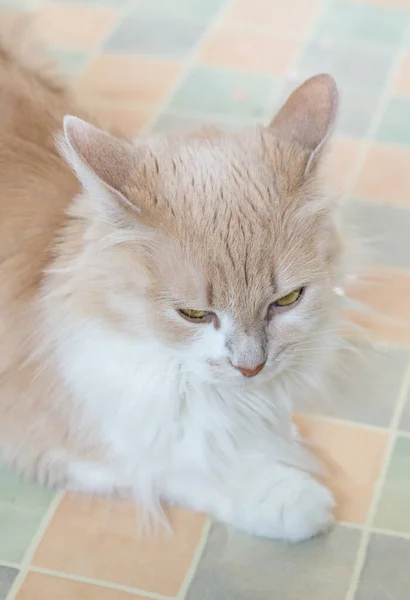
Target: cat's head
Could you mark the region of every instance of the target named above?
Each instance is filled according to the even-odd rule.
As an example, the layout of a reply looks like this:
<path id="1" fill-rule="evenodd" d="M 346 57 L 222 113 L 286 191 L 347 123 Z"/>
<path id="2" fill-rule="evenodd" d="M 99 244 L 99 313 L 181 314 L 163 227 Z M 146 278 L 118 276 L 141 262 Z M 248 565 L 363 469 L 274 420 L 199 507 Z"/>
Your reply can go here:
<path id="1" fill-rule="evenodd" d="M 85 272 L 83 283 L 104 307 L 107 326 L 116 327 L 126 335 L 153 340 L 180 362 L 181 368 L 196 374 L 202 379 L 237 383 L 263 380 L 301 360 L 314 360 L 315 341 L 329 328 L 334 309 L 332 298 L 336 265 L 339 259 L 338 239 L 333 222 L 333 207 L 322 191 L 318 172 L 322 155 L 334 123 L 337 105 L 337 89 L 331 76 L 321 75 L 309 80 L 294 92 L 267 128 L 255 127 L 236 133 L 209 131 L 190 135 L 150 137 L 133 145 L 113 137 L 74 117 L 66 117 L 62 146 L 64 155 L 75 171 L 86 192 L 74 211 L 76 218 L 87 222 L 81 267 Z"/>

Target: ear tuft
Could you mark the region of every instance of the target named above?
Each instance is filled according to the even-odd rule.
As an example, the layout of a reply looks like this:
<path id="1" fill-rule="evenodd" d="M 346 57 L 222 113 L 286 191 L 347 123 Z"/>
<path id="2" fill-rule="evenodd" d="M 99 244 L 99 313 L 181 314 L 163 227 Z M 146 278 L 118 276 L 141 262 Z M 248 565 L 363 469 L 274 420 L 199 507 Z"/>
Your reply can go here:
<path id="1" fill-rule="evenodd" d="M 338 103 L 338 91 L 334 78 L 327 74 L 321 74 L 308 79 L 292 93 L 272 121 L 270 127 L 276 135 L 290 142 L 294 142 L 302 146 L 314 156 L 324 147 L 333 130 L 336 118 Z"/>

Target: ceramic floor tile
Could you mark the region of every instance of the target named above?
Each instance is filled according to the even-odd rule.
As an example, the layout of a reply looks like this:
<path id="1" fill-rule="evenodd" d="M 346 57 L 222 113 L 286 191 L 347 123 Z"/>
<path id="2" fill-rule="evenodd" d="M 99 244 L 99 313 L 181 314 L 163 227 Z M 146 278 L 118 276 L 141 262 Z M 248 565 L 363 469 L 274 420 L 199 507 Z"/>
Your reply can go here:
<path id="1" fill-rule="evenodd" d="M 363 276 L 360 281 L 351 286 L 348 290 L 348 295 L 366 306 L 369 310 L 362 310 L 351 311 L 349 316 L 375 339 L 381 342 L 387 342 L 397 345 L 410 346 L 410 305 L 408 301 L 410 293 L 410 276 L 407 272 L 398 270 L 384 270 L 380 268 Z"/>
<path id="2" fill-rule="evenodd" d="M 47 4 L 39 11 L 39 20 L 42 31 L 46 41 L 51 44 L 67 47 L 74 50 L 86 50 L 94 47 L 101 43 L 117 24 L 119 17 L 117 12 L 109 8 L 101 7 L 88 7 L 85 5 L 76 5 L 52 3 L 53 4 Z"/>
<path id="3" fill-rule="evenodd" d="M 337 137 L 332 143 L 331 150 L 326 162 L 325 167 L 326 182 L 332 191 L 338 198 L 345 189 L 348 184 L 356 166 L 362 147 L 362 141 L 352 138 Z"/>
<path id="4" fill-rule="evenodd" d="M 410 533 L 410 479 L 409 475 L 410 471 L 410 438 L 398 436 L 392 458 L 389 466 L 380 501 L 377 510 L 375 521 L 376 527 L 408 533 Z"/>
<path id="5" fill-rule="evenodd" d="M 230 5 L 229 9 L 225 15 L 225 22 L 249 27 L 250 28 L 265 28 L 270 30 L 272 34 L 281 37 L 287 37 L 291 39 L 306 39 L 316 19 L 320 13 L 322 3 L 318 0 L 288 0 L 285 2 L 273 2 L 270 0 L 233 0 Z"/>
<path id="6" fill-rule="evenodd" d="M 205 517 L 180 509 L 173 509 L 169 512 L 173 535 L 162 531 L 155 535 L 141 536 L 138 530 L 137 511 L 135 504 L 111 500 L 96 500 L 89 501 L 67 495 L 58 509 L 33 559 L 34 565 L 67 573 L 71 573 L 172 596 L 176 595 L 185 576 L 202 532 Z"/>
<path id="7" fill-rule="evenodd" d="M 339 2 L 335 1 L 328 4 L 325 12 L 314 34 L 317 37 L 338 41 L 361 43 L 370 43 L 380 46 L 385 44 L 390 45 L 400 45 L 403 40 L 409 20 L 408 12 L 393 11 L 388 8 L 374 5 L 367 5 L 355 2 Z"/>
<path id="8" fill-rule="evenodd" d="M 402 414 L 399 427 L 400 427 L 400 429 L 409 433 L 410 433 L 410 389 L 407 395 L 406 403 Z"/>
<path id="9" fill-rule="evenodd" d="M 395 52 L 389 48 L 382 48 L 362 46 L 353 46 L 346 42 L 312 41 L 299 61 L 297 66 L 299 77 L 303 79 L 322 72 L 332 73 L 341 89 L 355 89 L 380 90 L 386 83 L 389 72 L 394 60 Z"/>
<path id="10" fill-rule="evenodd" d="M 410 10 L 410 4 L 409 0 L 356 0 L 359 2 L 366 3 L 366 4 L 370 3 L 372 4 L 384 6 L 394 9 L 405 9 Z"/>
<path id="11" fill-rule="evenodd" d="M 410 53 L 407 53 L 400 58 L 398 71 L 395 78 L 394 85 L 394 90 L 396 94 L 399 94 L 407 97 L 410 96 Z"/>
<path id="12" fill-rule="evenodd" d="M 14 474 L 0 471 L 0 560 L 19 563 L 33 538 L 54 496 L 54 492 L 29 483 L 24 482 Z"/>
<path id="13" fill-rule="evenodd" d="M 159 116 L 152 128 L 152 131 L 159 132 L 173 132 L 192 131 L 197 130 L 204 126 L 208 125 L 215 126 L 221 129 L 235 129 L 240 127 L 244 122 L 232 119 L 227 115 L 214 115 L 210 118 L 205 117 L 207 116 L 178 115 L 170 113 L 164 113 Z"/>
<path id="14" fill-rule="evenodd" d="M 304 438 L 327 467 L 329 474 L 325 479 L 335 495 L 337 506 L 335 514 L 339 520 L 358 523 L 364 523 L 373 494 L 374 485 L 377 480 L 385 450 L 386 442 L 386 433 L 340 423 L 335 423 L 298 414 L 295 419 Z"/>
<path id="15" fill-rule="evenodd" d="M 384 111 L 381 118 L 381 121 L 376 132 L 376 139 L 382 142 L 405 144 L 410 145 L 410 121 L 409 117 L 410 113 L 410 99 L 404 98 L 392 98 L 389 102 Z"/>
<path id="16" fill-rule="evenodd" d="M 215 113 L 232 117 L 240 117 L 260 119 L 272 110 L 277 84 L 273 79 L 261 75 L 251 74 L 244 74 L 238 71 L 197 67 L 188 76 L 171 99 L 169 109 L 180 113 L 203 114 Z"/>
<path id="17" fill-rule="evenodd" d="M 396 147 L 378 143 L 374 143 L 369 149 L 365 158 L 364 164 L 359 174 L 355 185 L 353 189 L 353 193 L 356 197 L 373 199 L 381 202 L 395 204 L 410 204 L 410 149 L 403 147 Z"/>
<path id="18" fill-rule="evenodd" d="M 91 98 L 86 97 L 82 98 L 85 107 L 88 107 L 104 124 L 105 128 L 122 136 L 127 137 L 132 137 L 137 135 L 151 120 L 154 114 L 154 110 L 147 107 L 142 108 L 137 106 L 131 102 L 123 102 L 91 96 Z"/>
<path id="19" fill-rule="evenodd" d="M 187 600 L 265 600 L 269 599 L 292 600 L 344 600 L 354 562 L 361 532 L 337 526 L 329 535 L 317 538 L 305 544 L 292 545 L 256 538 L 228 530 L 224 526 L 215 524 L 212 528 L 203 554 L 193 581 L 187 595 Z"/>
<path id="20" fill-rule="evenodd" d="M 199 61 L 204 65 L 239 69 L 279 76 L 285 75 L 292 67 L 301 49 L 301 44 L 295 40 L 277 39 L 268 32 L 258 32 L 226 27 L 217 29 L 207 42 L 200 53 Z"/>
<path id="21" fill-rule="evenodd" d="M 340 89 L 340 113 L 337 122 L 337 130 L 343 134 L 350 136 L 362 137 L 367 134 L 372 123 L 379 106 L 381 91 L 380 89 L 347 88 L 346 86 Z"/>
<path id="22" fill-rule="evenodd" d="M 162 17 L 167 16 L 183 18 L 191 18 L 202 21 L 208 20 L 216 15 L 226 5 L 227 0 L 144 0 L 138 0 L 133 3 L 136 14 L 140 16 Z M 117 0 L 110 0 L 115 2 Z"/>
<path id="23" fill-rule="evenodd" d="M 9 591 L 18 573 L 17 569 L 0 566 L 0 600 L 6 600 Z"/>
<path id="24" fill-rule="evenodd" d="M 193 49 L 205 30 L 205 25 L 201 23 L 183 19 L 141 17 L 137 14 L 129 16 L 123 21 L 107 40 L 104 47 L 107 52 L 135 53 L 179 58 L 188 55 Z"/>
<path id="25" fill-rule="evenodd" d="M 359 423 L 389 428 L 405 373 L 410 363 L 410 350 L 397 350 L 382 348 L 373 348 L 369 345 L 360 345 L 353 342 L 351 349 L 340 351 L 337 373 L 333 378 L 331 398 L 326 398 L 318 404 L 318 410 L 322 414 Z"/>
<path id="26" fill-rule="evenodd" d="M 99 100 L 103 99 L 112 101 L 135 102 L 146 105 L 151 108 L 161 101 L 175 82 L 181 70 L 181 65 L 175 61 L 167 61 L 117 54 L 102 54 L 93 61 L 87 68 L 78 84 L 79 93 L 94 97 Z"/>
<path id="27" fill-rule="evenodd" d="M 65 48 L 53 47 L 50 50 L 55 59 L 58 63 L 62 72 L 70 76 L 79 75 L 83 69 L 89 57 L 89 52 L 72 51 Z"/>
<path id="28" fill-rule="evenodd" d="M 16 600 L 146 600 L 141 596 L 100 587 L 96 585 L 83 583 L 58 577 L 30 572 L 26 577 L 16 597 Z"/>
<path id="29" fill-rule="evenodd" d="M 407 540 L 380 534 L 373 534 L 370 540 L 364 568 L 355 600 L 403 600 L 408 597 L 410 586 L 410 540 Z"/>
<path id="30" fill-rule="evenodd" d="M 406 247 L 410 250 L 409 236 L 410 226 L 410 211 L 403 207 L 350 200 L 344 206 L 344 213 L 350 226 L 354 227 L 364 244 L 372 262 L 406 269 L 410 267 L 410 252 L 405 251 Z"/>

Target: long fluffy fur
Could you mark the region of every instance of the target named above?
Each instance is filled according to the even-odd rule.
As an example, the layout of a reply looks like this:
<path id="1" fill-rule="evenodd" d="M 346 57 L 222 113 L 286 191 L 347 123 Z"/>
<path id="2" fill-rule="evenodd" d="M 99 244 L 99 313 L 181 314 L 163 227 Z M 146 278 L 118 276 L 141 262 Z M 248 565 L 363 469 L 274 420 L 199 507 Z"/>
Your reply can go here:
<path id="1" fill-rule="evenodd" d="M 56 150 L 55 139 L 66 114 L 83 114 L 67 88 L 55 77 L 52 64 L 38 49 L 26 18 L 2 12 L 0 19 L 0 238 L 0 461 L 42 482 L 96 493 L 116 490 L 133 495 L 151 510 L 158 509 L 162 498 L 211 512 L 218 518 L 254 533 L 299 541 L 329 526 L 333 504 L 330 493 L 306 472 L 315 465 L 296 434 L 290 418 L 293 403 L 325 381 L 338 341 L 333 291 L 342 252 L 329 203 L 322 193 L 316 165 L 335 114 L 335 88 L 327 77 L 318 78 L 301 90 L 268 129 L 254 128 L 238 134 L 209 133 L 183 137 L 160 137 L 132 146 L 75 119 L 67 119 L 62 145 L 72 171 Z M 268 318 L 265 314 L 274 297 L 311 282 L 298 309 Z M 176 308 L 206 306 L 220 315 L 202 328 L 183 321 Z M 246 381 L 234 365 L 254 366 L 263 361 L 267 364 L 255 381 Z M 313 108 L 308 120 L 299 105 Z M 300 119 L 297 138 L 288 135 Z M 315 112 L 317 101 L 324 105 Z"/>

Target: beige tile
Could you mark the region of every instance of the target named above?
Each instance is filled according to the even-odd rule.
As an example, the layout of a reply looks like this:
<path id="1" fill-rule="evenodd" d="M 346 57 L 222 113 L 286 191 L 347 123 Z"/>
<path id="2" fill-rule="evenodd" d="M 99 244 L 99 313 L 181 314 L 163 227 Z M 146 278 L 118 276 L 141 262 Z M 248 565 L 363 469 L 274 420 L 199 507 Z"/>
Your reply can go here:
<path id="1" fill-rule="evenodd" d="M 358 523 L 363 523 L 366 518 L 369 506 L 372 499 L 374 486 L 378 477 L 385 449 L 387 435 L 382 432 L 372 431 L 365 428 L 330 422 L 301 415 L 297 415 L 295 419 L 302 435 L 311 444 L 314 451 L 323 460 L 329 471 L 329 475 L 324 480 L 334 492 L 337 503 L 336 516 L 339 520 Z"/>
<path id="2" fill-rule="evenodd" d="M 172 596 L 176 595 L 188 569 L 203 529 L 204 516 L 177 508 L 170 509 L 169 516 L 173 531 L 172 535 L 161 529 L 157 535 L 139 534 L 136 507 L 132 503 L 110 500 L 96 499 L 90 500 L 72 496 L 66 496 L 51 523 L 33 559 L 34 565 L 59 571 L 107 581 Z"/>
<path id="3" fill-rule="evenodd" d="M 395 78 L 394 85 L 394 91 L 398 94 L 403 95 L 410 96 L 410 53 L 405 53 L 400 59 L 398 71 Z"/>
<path id="4" fill-rule="evenodd" d="M 112 590 L 91 584 L 86 584 L 75 581 L 53 576 L 29 572 L 25 579 L 21 588 L 16 596 L 16 600 L 145 600 L 142 596 L 126 593 L 116 590 Z"/>
<path id="5" fill-rule="evenodd" d="M 410 149 L 402 147 L 397 147 L 374 143 L 369 149 L 366 155 L 364 164 L 359 174 L 353 190 L 353 195 L 360 198 L 373 199 L 382 202 L 397 204 L 410 204 Z"/>
<path id="6" fill-rule="evenodd" d="M 96 59 L 86 70 L 78 83 L 79 93 L 89 96 L 95 96 L 101 99 L 112 101 L 145 103 L 150 110 L 161 101 L 175 82 L 180 72 L 181 66 L 179 62 L 144 58 L 118 54 L 103 54 Z"/>
<path id="7" fill-rule="evenodd" d="M 221 27 L 211 37 L 205 45 L 200 55 L 199 61 L 205 65 L 247 70 L 278 76 L 285 75 L 292 67 L 300 51 L 301 45 L 299 41 L 280 39 L 268 32 L 258 33 L 237 28 Z"/>
<path id="8" fill-rule="evenodd" d="M 362 141 L 352 138 L 338 138 L 333 141 L 330 153 L 325 165 L 325 170 L 326 180 L 332 191 L 338 194 L 344 191 L 349 182 L 351 176 L 357 165 L 359 154 L 362 148 Z"/>
<path id="9" fill-rule="evenodd" d="M 358 3 L 368 4 L 372 4 L 382 6 L 389 8 L 393 8 L 406 9 L 410 10 L 410 0 L 354 0 Z M 351 2 L 351 0 L 342 0 L 345 1 Z"/>
<path id="10" fill-rule="evenodd" d="M 320 0 L 286 0 L 279 2 L 274 2 L 271 0 L 233 0 L 230 7 L 225 16 L 225 23 L 244 26 L 251 28 L 259 27 L 268 30 L 271 36 L 287 37 L 300 40 L 305 39 L 310 32 L 315 19 L 319 11 L 321 3 Z"/>
<path id="11" fill-rule="evenodd" d="M 96 116 L 102 127 L 109 130 L 118 135 L 128 138 L 137 135 L 150 121 L 153 117 L 155 111 L 151 110 L 147 107 L 139 107 L 134 103 L 126 103 L 109 100 L 105 100 L 95 96 L 90 96 L 82 99 L 82 105 L 86 107 L 91 113 Z"/>
<path id="12" fill-rule="evenodd" d="M 357 323 L 364 327 L 375 339 L 399 345 L 410 346 L 410 272 L 392 269 L 379 270 L 370 273 L 360 282 L 353 285 L 347 292 L 349 296 L 368 306 L 370 310 L 362 310 L 358 312 L 350 312 L 350 317 Z"/>
<path id="13" fill-rule="evenodd" d="M 113 29 L 117 23 L 119 18 L 117 12 L 108 8 L 87 7 L 82 5 L 59 4 L 46 4 L 39 12 L 39 23 L 46 41 L 51 44 L 58 46 L 63 46 L 75 50 L 87 50 L 99 45 Z"/>

